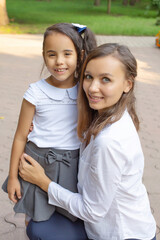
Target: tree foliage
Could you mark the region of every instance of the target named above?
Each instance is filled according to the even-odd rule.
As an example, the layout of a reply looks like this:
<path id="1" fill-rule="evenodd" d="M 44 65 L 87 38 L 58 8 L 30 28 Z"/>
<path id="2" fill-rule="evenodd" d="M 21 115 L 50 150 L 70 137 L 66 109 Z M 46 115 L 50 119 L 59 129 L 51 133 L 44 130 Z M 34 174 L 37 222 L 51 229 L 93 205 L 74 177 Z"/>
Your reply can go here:
<path id="1" fill-rule="evenodd" d="M 160 25 L 160 0 L 152 0 L 151 3 L 153 7 L 157 9 L 157 18 L 156 25 Z"/>

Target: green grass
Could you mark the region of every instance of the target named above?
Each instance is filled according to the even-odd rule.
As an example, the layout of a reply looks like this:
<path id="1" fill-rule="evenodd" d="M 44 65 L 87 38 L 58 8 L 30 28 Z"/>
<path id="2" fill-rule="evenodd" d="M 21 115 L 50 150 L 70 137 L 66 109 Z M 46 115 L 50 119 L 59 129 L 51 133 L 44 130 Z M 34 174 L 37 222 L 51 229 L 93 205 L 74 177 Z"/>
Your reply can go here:
<path id="1" fill-rule="evenodd" d="M 107 0 L 101 0 L 101 5 L 97 7 L 93 5 L 94 0 L 52 0 L 49 2 L 45 1 L 27 0 L 7 0 L 7 7 L 8 13 L 10 20 L 10 24 L 4 27 L 0 27 L 0 33 L 43 33 L 48 26 L 58 22 L 77 22 L 83 24 L 85 24 L 92 29 L 91 30 L 97 34 L 114 35 L 139 35 L 154 36 L 160 29 L 160 27 L 155 25 L 157 12 L 156 10 L 146 10 L 146 6 L 148 6 L 150 0 L 141 0 L 140 3 L 133 7 L 129 6 L 126 7 L 122 5 L 122 0 L 112 0 L 111 14 L 109 15 L 106 14 L 107 6 Z"/>

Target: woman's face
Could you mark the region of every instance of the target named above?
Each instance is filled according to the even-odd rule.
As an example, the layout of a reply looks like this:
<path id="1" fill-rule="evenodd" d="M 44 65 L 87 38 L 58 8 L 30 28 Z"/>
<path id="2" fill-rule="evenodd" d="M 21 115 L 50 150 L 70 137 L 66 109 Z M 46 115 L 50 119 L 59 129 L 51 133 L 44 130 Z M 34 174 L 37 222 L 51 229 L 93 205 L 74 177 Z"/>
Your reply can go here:
<path id="1" fill-rule="evenodd" d="M 125 69 L 123 65 L 119 60 L 114 57 L 110 55 L 108 56 L 102 57 L 91 60 L 87 65 L 84 73 L 83 88 L 85 92 L 91 108 L 98 111 L 100 113 L 117 103 L 124 92 L 128 92 L 131 88 L 132 87 L 132 83 L 130 80 L 126 79 L 125 73 Z"/>

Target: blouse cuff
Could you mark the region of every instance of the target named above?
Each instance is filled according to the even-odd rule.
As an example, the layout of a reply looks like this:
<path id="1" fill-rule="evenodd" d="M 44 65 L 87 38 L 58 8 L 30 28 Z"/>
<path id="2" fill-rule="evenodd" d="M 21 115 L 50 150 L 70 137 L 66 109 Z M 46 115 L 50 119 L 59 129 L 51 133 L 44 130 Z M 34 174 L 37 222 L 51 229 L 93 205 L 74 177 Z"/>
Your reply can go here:
<path id="1" fill-rule="evenodd" d="M 66 189 L 63 188 L 58 184 L 54 182 L 52 182 L 49 184 L 48 191 L 48 203 L 52 205 L 54 205 L 60 207 L 66 208 L 67 203 L 70 197 L 71 192 Z"/>

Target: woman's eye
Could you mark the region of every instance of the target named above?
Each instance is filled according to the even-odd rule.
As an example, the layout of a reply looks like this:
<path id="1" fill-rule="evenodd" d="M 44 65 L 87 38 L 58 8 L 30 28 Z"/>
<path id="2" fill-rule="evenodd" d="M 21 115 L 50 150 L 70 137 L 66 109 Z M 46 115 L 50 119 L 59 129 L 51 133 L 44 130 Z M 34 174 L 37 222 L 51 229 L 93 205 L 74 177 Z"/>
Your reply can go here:
<path id="1" fill-rule="evenodd" d="M 106 77 L 105 76 L 102 80 L 104 83 L 109 82 L 110 82 L 110 79 Z"/>
<path id="2" fill-rule="evenodd" d="M 83 77 L 86 79 L 92 79 L 92 76 L 88 74 Z"/>

